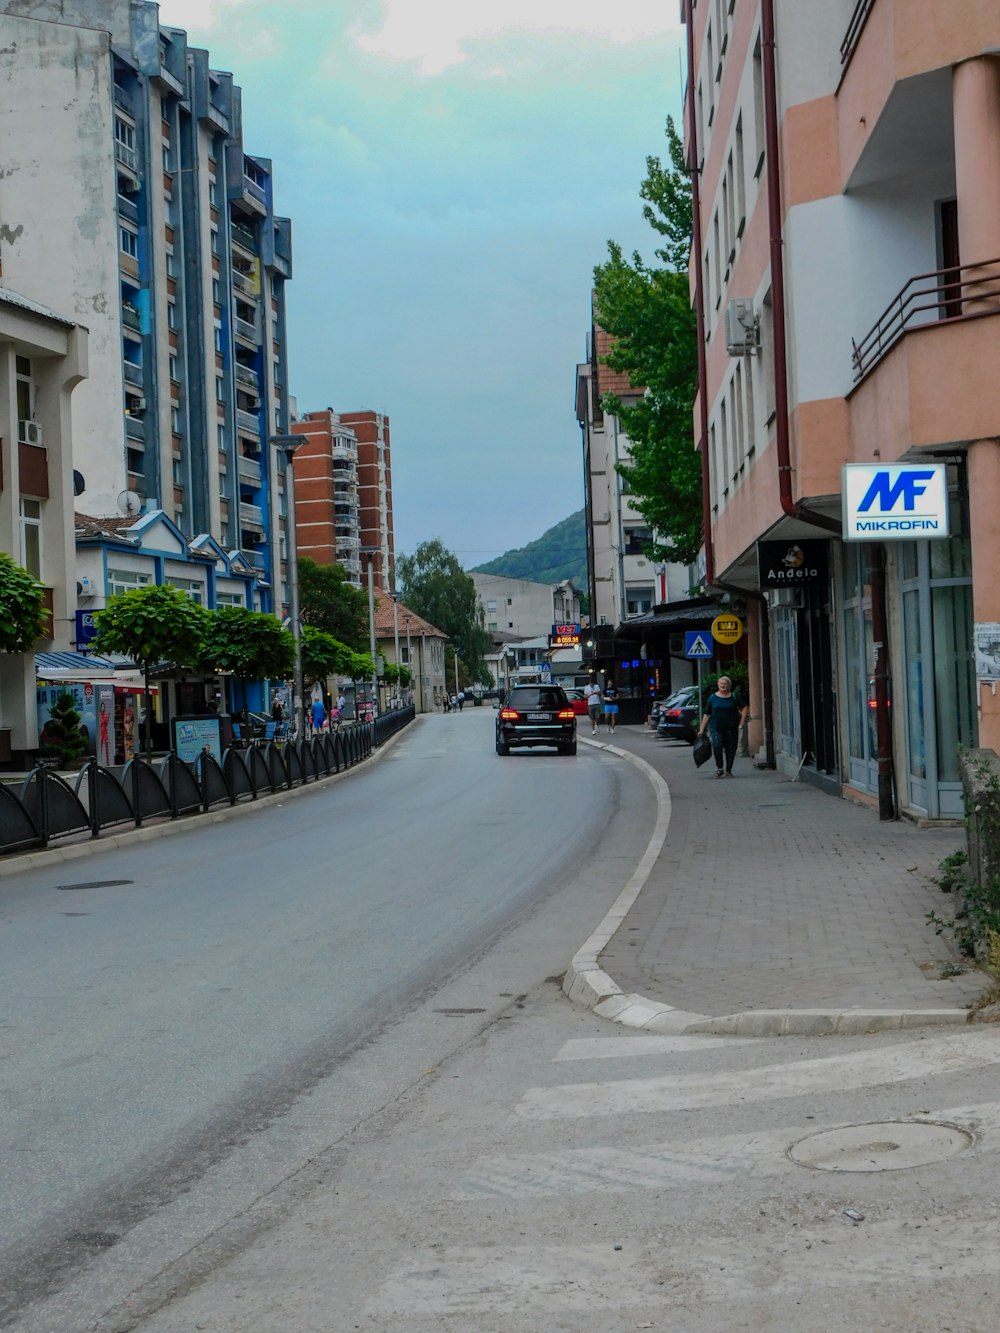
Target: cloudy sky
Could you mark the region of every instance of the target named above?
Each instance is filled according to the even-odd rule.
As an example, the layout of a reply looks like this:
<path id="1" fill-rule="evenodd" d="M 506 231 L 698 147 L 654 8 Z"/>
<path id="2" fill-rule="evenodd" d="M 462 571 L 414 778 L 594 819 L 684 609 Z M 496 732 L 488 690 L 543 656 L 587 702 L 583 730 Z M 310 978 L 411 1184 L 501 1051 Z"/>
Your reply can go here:
<path id="1" fill-rule="evenodd" d="M 581 451 L 573 401 L 575 364 L 584 356 L 593 265 L 604 260 L 609 237 L 650 256 L 653 246 L 638 196 L 647 154 L 665 155 L 665 116 L 680 117 L 679 0 L 160 0 L 161 22 L 182 28 L 243 86 L 247 148 L 273 160 L 277 209 L 293 219 L 294 279 L 288 288 L 291 386 L 300 408 L 377 409 L 391 417 L 396 551 L 437 535 L 469 567 L 535 537 L 582 505 Z"/>

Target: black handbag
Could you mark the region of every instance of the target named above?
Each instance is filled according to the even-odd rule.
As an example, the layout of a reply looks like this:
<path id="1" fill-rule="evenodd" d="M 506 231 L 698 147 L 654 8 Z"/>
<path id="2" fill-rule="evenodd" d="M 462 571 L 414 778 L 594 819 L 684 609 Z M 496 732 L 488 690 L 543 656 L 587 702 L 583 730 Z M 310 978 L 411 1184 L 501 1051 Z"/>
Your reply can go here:
<path id="1" fill-rule="evenodd" d="M 694 743 L 692 752 L 695 765 L 699 768 L 711 758 L 713 754 L 713 748 L 710 739 L 705 735 L 699 735 Z"/>

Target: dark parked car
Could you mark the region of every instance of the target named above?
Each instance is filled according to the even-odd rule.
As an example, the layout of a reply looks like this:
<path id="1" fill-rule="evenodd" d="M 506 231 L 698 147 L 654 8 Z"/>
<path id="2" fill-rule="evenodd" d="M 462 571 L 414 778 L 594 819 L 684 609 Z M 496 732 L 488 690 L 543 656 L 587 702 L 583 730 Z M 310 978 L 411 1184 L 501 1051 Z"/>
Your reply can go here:
<path id="1" fill-rule="evenodd" d="M 498 755 L 507 756 L 512 747 L 553 746 L 562 754 L 573 755 L 577 752 L 576 717 L 572 705 L 561 687 L 549 685 L 522 685 L 512 687 L 502 701 L 497 714 L 496 727 L 496 750 Z"/>
<path id="2" fill-rule="evenodd" d="M 698 706 L 698 691 L 695 686 L 681 688 L 660 705 L 657 733 L 660 737 L 680 740 L 693 745 L 700 721 Z"/>

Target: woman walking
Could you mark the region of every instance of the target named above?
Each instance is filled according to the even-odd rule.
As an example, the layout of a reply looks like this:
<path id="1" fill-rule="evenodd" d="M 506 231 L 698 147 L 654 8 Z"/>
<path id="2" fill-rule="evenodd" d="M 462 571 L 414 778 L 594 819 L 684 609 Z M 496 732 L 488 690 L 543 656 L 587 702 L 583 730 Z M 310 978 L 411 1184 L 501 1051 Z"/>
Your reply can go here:
<path id="1" fill-rule="evenodd" d="M 746 721 L 749 709 L 734 698 L 731 678 L 722 675 L 717 681 L 716 692 L 707 701 L 698 734 L 703 736 L 708 729 L 717 769 L 715 778 L 731 777 L 738 743 L 739 732 Z"/>

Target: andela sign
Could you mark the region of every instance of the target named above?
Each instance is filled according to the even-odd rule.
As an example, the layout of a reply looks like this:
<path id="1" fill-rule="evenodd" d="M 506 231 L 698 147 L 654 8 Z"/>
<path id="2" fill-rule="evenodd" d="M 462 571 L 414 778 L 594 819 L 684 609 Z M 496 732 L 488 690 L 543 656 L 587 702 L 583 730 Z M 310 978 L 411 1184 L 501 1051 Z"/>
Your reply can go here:
<path id="1" fill-rule="evenodd" d="M 893 465 L 845 465 L 843 469 L 844 523 L 844 540 L 875 541 L 948 537 L 948 498 L 946 468 L 944 464 L 897 464 Z"/>
<path id="2" fill-rule="evenodd" d="M 762 541 L 758 543 L 758 564 L 761 589 L 826 585 L 828 578 L 828 543 L 821 540 L 805 540 L 801 541 Z"/>

